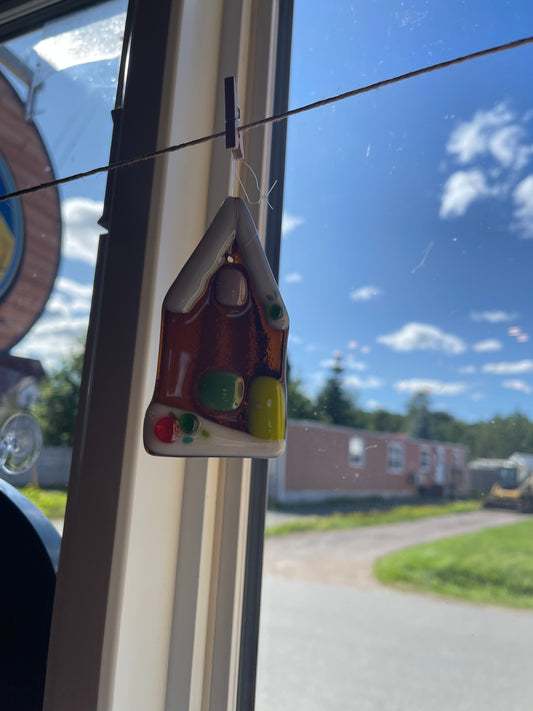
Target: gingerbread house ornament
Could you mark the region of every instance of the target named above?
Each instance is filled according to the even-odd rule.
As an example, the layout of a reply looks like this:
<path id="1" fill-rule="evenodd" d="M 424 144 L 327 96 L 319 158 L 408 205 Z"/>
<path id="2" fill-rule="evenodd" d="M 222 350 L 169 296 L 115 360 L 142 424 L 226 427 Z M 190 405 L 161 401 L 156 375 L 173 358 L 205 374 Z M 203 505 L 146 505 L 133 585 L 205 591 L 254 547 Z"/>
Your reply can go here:
<path id="1" fill-rule="evenodd" d="M 279 456 L 285 448 L 286 416 L 285 369 L 289 322 L 288 314 L 267 261 L 249 210 L 240 198 L 227 197 L 201 241 L 170 288 L 164 300 L 158 369 L 154 394 L 145 416 L 144 427 L 144 445 L 149 454 L 168 456 L 230 456 L 268 458 Z"/>

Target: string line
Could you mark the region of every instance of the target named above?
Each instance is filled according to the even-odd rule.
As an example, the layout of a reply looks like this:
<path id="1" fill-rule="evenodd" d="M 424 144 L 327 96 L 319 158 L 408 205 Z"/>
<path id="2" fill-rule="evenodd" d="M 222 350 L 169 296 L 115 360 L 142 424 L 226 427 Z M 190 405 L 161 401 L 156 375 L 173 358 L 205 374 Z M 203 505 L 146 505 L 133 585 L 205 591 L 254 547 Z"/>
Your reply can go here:
<path id="1" fill-rule="evenodd" d="M 431 65 L 383 80 L 352 90 L 326 98 L 240 126 L 238 130 L 243 133 L 259 127 L 278 122 L 299 114 L 341 101 L 419 76 L 450 67 L 465 62 L 524 46 L 533 43 L 533 37 L 528 37 L 478 51 Z M 119 161 L 61 178 L 11 192 L 0 197 L 0 202 L 71 182 L 95 175 L 108 172 L 133 165 L 194 146 L 213 141 L 225 136 L 225 130 L 170 146 L 148 153 L 139 155 L 133 158 Z"/>
<path id="2" fill-rule="evenodd" d="M 240 131 L 244 132 L 267 124 L 277 122 L 304 112 L 312 110 L 385 87 L 403 81 L 475 59 L 520 47 L 533 43 L 533 37 L 527 37 L 521 39 L 475 52 L 431 65 L 365 86 L 323 99 L 314 102 L 267 118 L 257 120 L 240 127 Z"/>

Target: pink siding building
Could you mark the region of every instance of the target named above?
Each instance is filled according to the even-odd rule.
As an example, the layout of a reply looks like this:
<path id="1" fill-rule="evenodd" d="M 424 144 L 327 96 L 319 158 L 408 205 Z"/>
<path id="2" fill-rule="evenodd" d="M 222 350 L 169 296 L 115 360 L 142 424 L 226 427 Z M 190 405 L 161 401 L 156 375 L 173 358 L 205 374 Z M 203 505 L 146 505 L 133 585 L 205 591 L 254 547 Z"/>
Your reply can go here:
<path id="1" fill-rule="evenodd" d="M 308 421 L 290 421 L 288 425 L 286 453 L 277 460 L 271 460 L 269 494 L 271 498 L 283 503 L 327 500 L 339 498 L 392 497 L 407 497 L 419 494 L 454 495 L 463 493 L 466 479 L 466 447 L 455 444 L 413 439 L 403 434 L 366 431 Z"/>

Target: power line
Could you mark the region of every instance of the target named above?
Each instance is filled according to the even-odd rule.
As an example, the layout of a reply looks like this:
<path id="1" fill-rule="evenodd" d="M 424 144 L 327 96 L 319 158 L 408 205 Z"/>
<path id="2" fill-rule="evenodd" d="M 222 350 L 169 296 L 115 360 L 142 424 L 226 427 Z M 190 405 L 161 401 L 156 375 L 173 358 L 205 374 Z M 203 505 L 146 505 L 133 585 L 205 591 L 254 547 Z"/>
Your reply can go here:
<path id="1" fill-rule="evenodd" d="M 244 125 L 239 128 L 241 133 L 266 125 L 284 120 L 296 115 L 341 101 L 419 76 L 450 67 L 465 62 L 527 45 L 533 43 L 533 37 L 528 37 L 475 52 L 431 65 L 365 86 L 323 99 L 268 117 Z M 95 175 L 130 166 L 187 148 L 209 142 L 225 136 L 225 131 L 219 132 L 177 144 L 129 159 L 105 165 L 89 170 L 22 189 L 0 196 L 0 202 L 71 182 Z"/>

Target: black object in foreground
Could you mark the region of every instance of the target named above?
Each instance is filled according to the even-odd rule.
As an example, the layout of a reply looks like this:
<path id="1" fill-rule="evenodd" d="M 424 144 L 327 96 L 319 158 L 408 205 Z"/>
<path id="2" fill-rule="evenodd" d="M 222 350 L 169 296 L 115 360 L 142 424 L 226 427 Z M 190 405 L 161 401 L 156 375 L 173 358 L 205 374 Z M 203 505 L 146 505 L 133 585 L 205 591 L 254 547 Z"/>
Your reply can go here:
<path id="1" fill-rule="evenodd" d="M 5 711 L 42 711 L 50 627 L 61 538 L 53 525 L 36 506 L 10 484 L 0 480 L 0 544 L 1 548 L 0 623 L 0 710 Z"/>

